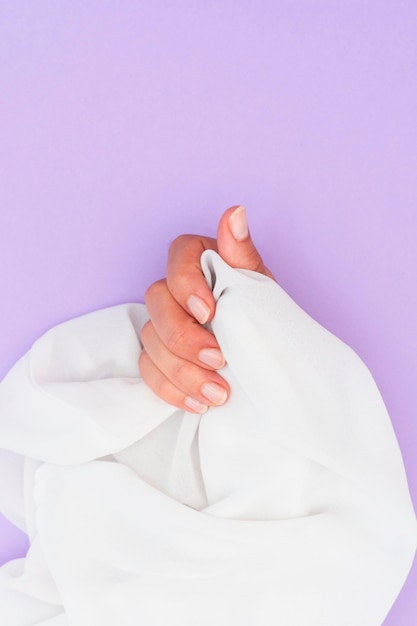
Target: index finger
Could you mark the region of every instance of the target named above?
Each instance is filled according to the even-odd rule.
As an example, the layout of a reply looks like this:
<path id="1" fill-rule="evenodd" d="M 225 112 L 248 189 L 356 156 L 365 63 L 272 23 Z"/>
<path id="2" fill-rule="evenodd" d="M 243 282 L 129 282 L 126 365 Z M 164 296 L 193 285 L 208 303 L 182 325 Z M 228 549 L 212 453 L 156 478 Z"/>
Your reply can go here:
<path id="1" fill-rule="evenodd" d="M 201 254 L 208 249 L 217 250 L 216 239 L 193 235 L 181 235 L 174 240 L 169 249 L 166 281 L 168 288 L 174 298 L 186 312 L 193 316 L 201 325 L 212 320 L 215 310 L 215 303 L 213 295 L 204 277 L 200 263 Z"/>

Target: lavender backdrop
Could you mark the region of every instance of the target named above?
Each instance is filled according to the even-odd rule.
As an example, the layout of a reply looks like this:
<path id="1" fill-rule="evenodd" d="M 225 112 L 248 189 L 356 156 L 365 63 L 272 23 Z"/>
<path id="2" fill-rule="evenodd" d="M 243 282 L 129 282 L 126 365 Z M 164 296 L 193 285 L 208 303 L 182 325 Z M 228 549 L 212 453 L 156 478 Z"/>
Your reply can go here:
<path id="1" fill-rule="evenodd" d="M 191 231 L 214 235 L 219 214 L 234 202 L 246 204 L 254 238 L 282 285 L 307 311 L 357 350 L 371 368 L 388 406 L 401 445 L 413 496 L 417 503 L 416 421 L 417 395 L 416 319 L 417 237 L 417 5 L 416 1 L 318 0 L 111 1 L 1 1 L 0 6 L 0 294 L 0 377 L 49 326 L 87 311 L 121 302 L 141 300 L 148 284 L 163 274 L 168 243 L 178 234 Z M 417 616 L 416 566 L 385 625 L 410 626 Z M 0 547 L 1 562 L 25 552 L 26 539 L 2 519 Z"/>

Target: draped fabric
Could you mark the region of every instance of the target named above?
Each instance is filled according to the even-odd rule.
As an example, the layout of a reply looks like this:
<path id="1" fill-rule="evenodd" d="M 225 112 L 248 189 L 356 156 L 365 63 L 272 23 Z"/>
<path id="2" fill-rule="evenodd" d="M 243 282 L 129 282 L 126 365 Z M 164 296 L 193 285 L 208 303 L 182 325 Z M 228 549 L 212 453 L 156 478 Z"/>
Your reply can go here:
<path id="1" fill-rule="evenodd" d="M 128 304 L 98 311 L 57 326 L 40 338 L 0 384 L 0 471 L 8 478 L 0 496 L 1 510 L 31 537 L 27 558 L 13 561 L 0 568 L 0 623 L 5 626 L 336 626 L 380 626 L 410 570 L 416 546 L 416 524 L 401 456 L 387 412 L 372 377 L 358 355 L 302 311 L 275 282 L 257 273 L 229 268 L 212 250 L 202 255 L 202 267 L 217 302 L 212 328 L 228 363 L 222 373 L 232 387 L 229 402 L 200 416 L 180 411 L 157 398 L 141 380 L 136 363 L 141 349 L 139 333 L 148 316 L 144 305 Z"/>

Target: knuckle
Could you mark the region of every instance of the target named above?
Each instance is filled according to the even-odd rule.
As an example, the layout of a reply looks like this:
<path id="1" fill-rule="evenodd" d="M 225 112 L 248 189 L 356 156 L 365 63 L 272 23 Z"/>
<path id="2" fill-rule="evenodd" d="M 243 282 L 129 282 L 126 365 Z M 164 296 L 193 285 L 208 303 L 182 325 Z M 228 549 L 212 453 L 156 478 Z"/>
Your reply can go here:
<path id="1" fill-rule="evenodd" d="M 185 300 L 185 299 L 190 291 L 190 280 L 188 275 L 184 273 L 185 274 L 180 274 L 175 277 L 175 281 L 170 280 L 169 289 L 173 297 L 178 301 Z"/>
<path id="2" fill-rule="evenodd" d="M 265 268 L 264 267 L 263 261 L 257 250 L 254 247 L 249 254 L 248 257 L 248 264 L 251 269 L 259 273 L 263 273 Z"/>
<path id="3" fill-rule="evenodd" d="M 171 243 L 169 247 L 169 254 L 175 253 L 174 252 L 178 249 L 182 249 L 189 241 L 191 236 L 189 235 L 184 234 L 177 236 Z"/>
<path id="4" fill-rule="evenodd" d="M 187 342 L 187 330 L 181 327 L 173 327 L 169 333 L 166 342 L 166 346 L 170 352 L 178 356 L 184 353 L 184 348 Z"/>
<path id="5" fill-rule="evenodd" d="M 146 383 L 148 376 L 148 370 L 149 358 L 145 350 L 142 350 L 139 356 L 138 361 L 138 366 L 140 374 L 143 379 Z"/>
<path id="6" fill-rule="evenodd" d="M 149 304 L 159 299 L 164 290 L 166 290 L 166 283 L 165 279 L 160 279 L 150 285 L 147 289 L 145 293 L 145 303 L 148 307 Z"/>
<path id="7" fill-rule="evenodd" d="M 175 369 L 172 373 L 172 383 L 180 389 L 184 389 L 188 387 L 187 382 L 190 376 L 189 368 L 187 362 L 183 362 L 178 364 Z"/>
<path id="8" fill-rule="evenodd" d="M 147 342 L 154 331 L 153 326 L 151 320 L 148 320 L 143 326 L 140 332 L 140 339 L 142 346 L 146 345 Z"/>
<path id="9" fill-rule="evenodd" d="M 166 377 L 162 376 L 158 376 L 154 381 L 152 388 L 155 393 L 161 398 L 166 401 L 170 401 L 172 394 L 172 386 L 170 382 Z"/>
<path id="10" fill-rule="evenodd" d="M 138 361 L 140 374 L 143 380 L 157 395 L 163 399 L 169 398 L 169 391 L 171 386 L 168 380 L 159 372 L 155 368 L 149 356 L 146 351 L 142 351 Z"/>

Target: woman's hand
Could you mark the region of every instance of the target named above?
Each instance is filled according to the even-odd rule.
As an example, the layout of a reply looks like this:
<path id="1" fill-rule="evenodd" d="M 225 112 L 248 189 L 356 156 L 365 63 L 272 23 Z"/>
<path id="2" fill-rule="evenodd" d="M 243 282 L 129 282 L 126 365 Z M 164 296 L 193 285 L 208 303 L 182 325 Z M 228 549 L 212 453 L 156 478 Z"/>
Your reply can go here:
<path id="1" fill-rule="evenodd" d="M 218 227 L 217 239 L 192 235 L 183 235 L 174 240 L 169 249 L 166 279 L 158 281 L 150 286 L 145 295 L 145 300 L 150 316 L 141 333 L 143 348 L 139 361 L 141 375 L 150 388 L 165 401 L 189 412 L 203 413 L 211 406 L 221 405 L 226 401 L 230 390 L 227 383 L 218 372 L 226 364 L 214 335 L 201 326 L 213 318 L 215 310 L 215 301 L 201 270 L 200 259 L 203 250 L 215 249 L 230 266 L 254 270 L 272 277 L 252 242 L 247 225 L 245 210 L 242 206 L 233 206 L 223 214 Z"/>

